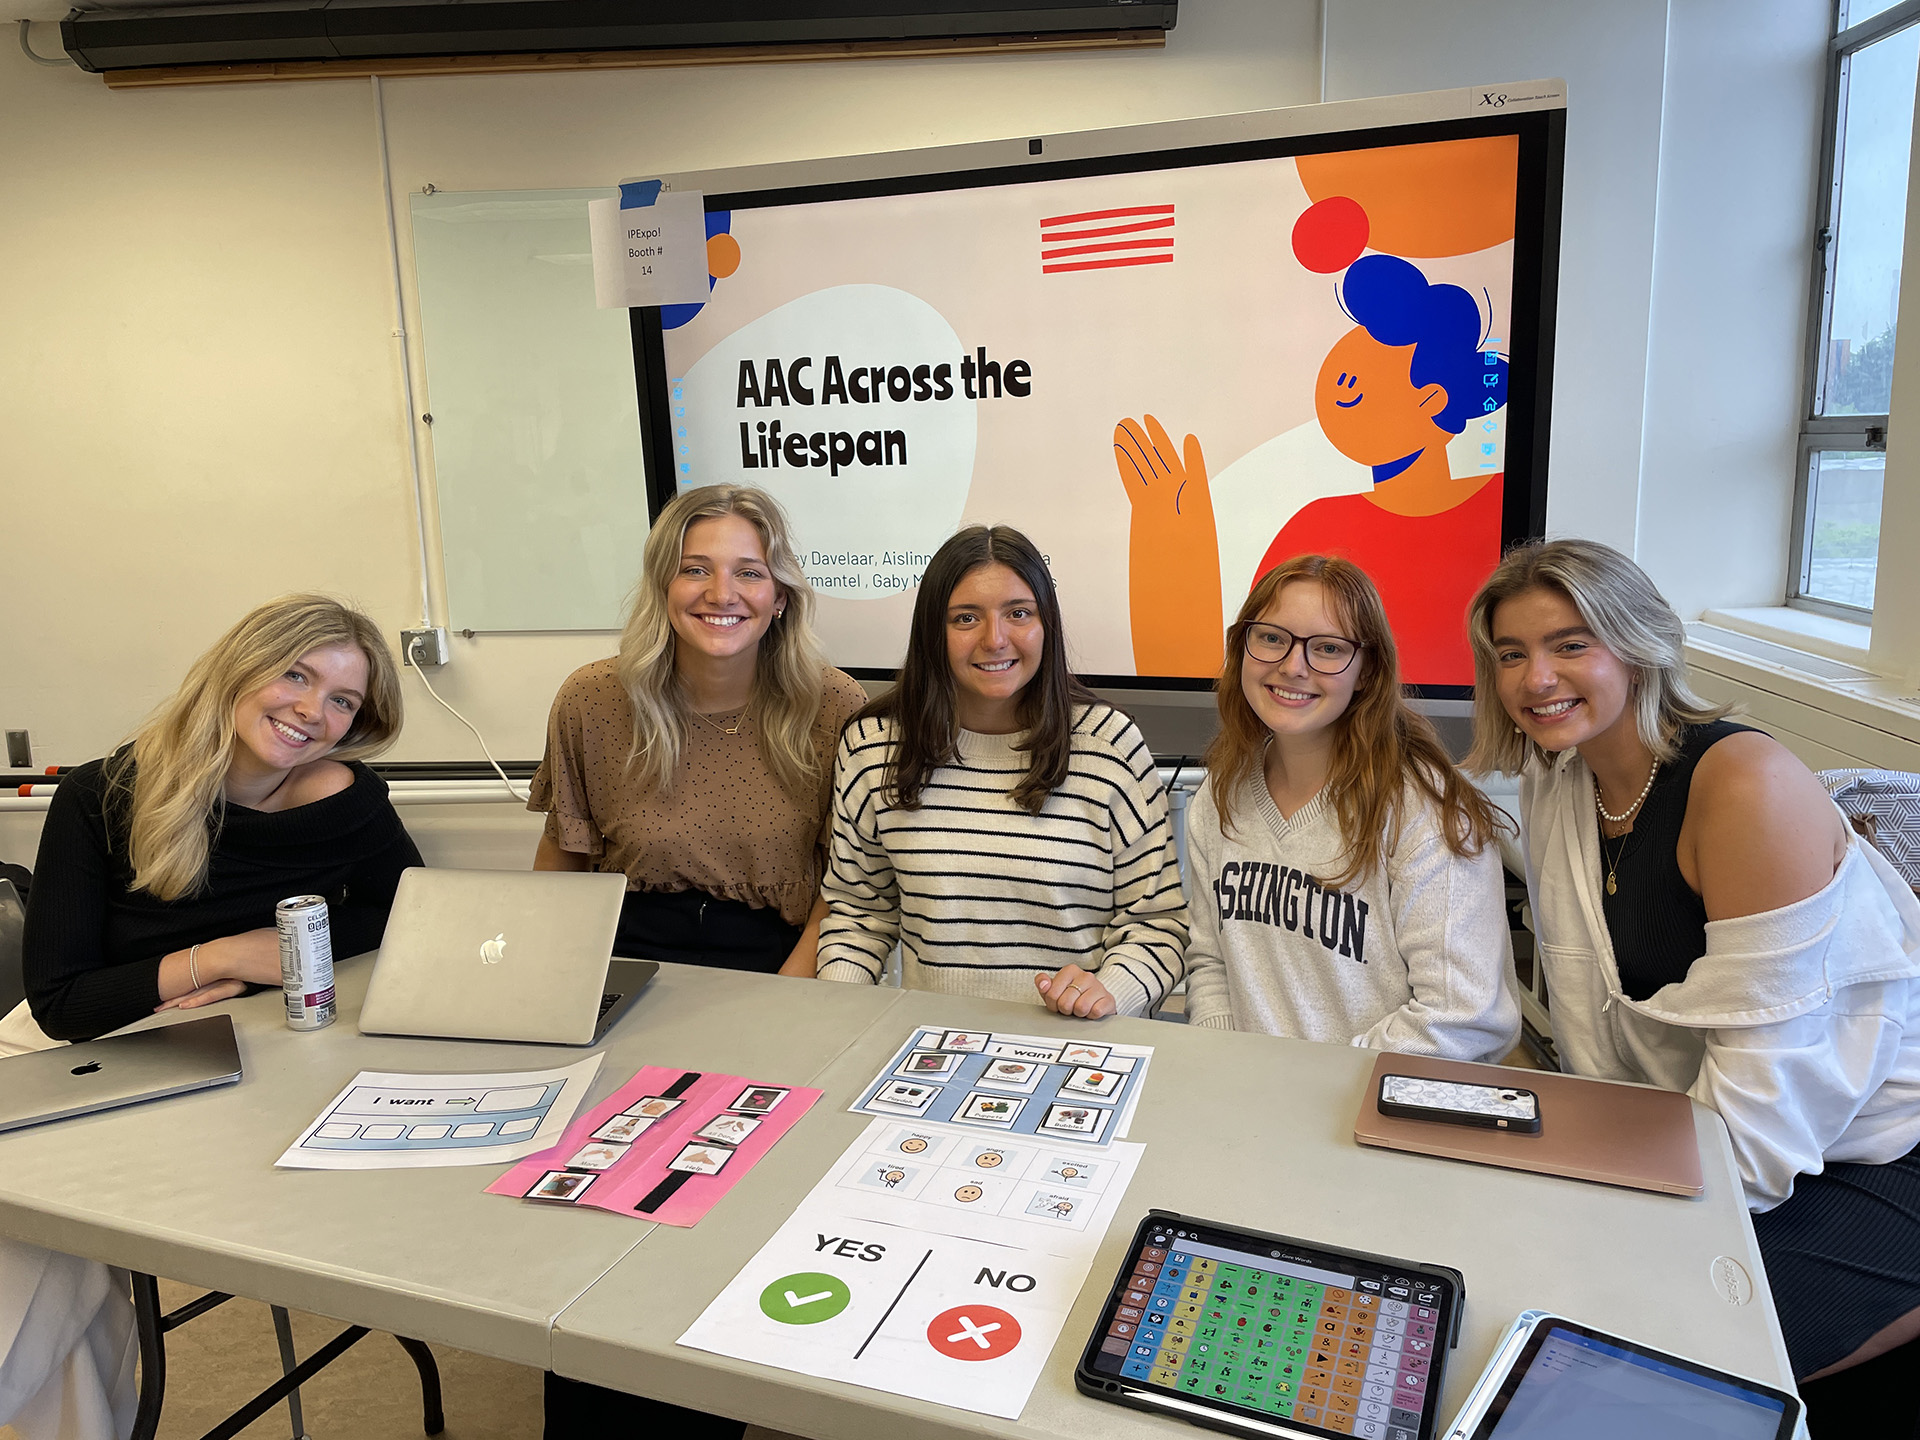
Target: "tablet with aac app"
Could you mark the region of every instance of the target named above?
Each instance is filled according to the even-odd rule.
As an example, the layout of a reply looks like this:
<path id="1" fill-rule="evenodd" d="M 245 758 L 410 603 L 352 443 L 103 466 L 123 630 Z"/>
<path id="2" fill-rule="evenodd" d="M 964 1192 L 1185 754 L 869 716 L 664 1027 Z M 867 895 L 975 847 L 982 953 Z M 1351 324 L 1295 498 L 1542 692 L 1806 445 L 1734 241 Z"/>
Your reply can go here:
<path id="1" fill-rule="evenodd" d="M 658 968 L 653 962 L 610 959 L 627 881 L 621 874 L 413 868 L 401 878 L 358 1025 L 363 1033 L 584 1045 L 598 1041 Z"/>
<path id="2" fill-rule="evenodd" d="M 1543 1311 L 1525 1311 L 1512 1323 L 1445 1436 L 1445 1440 L 1710 1440 L 1788 1440 L 1795 1432 L 1803 1405 L 1792 1393 Z"/>

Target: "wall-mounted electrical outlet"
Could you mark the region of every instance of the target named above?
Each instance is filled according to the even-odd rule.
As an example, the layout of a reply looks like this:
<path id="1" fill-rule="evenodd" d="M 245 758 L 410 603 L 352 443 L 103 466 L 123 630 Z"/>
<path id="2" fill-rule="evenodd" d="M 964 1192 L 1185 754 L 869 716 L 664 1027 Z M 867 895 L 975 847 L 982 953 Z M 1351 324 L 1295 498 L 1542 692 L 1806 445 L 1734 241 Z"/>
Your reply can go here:
<path id="1" fill-rule="evenodd" d="M 8 766 L 18 769 L 30 768 L 32 764 L 32 754 L 29 730 L 6 730 L 5 735 Z"/>
<path id="2" fill-rule="evenodd" d="M 403 630 L 401 634 L 404 665 L 443 666 L 450 662 L 450 646 L 448 632 L 443 626 L 427 629 Z"/>

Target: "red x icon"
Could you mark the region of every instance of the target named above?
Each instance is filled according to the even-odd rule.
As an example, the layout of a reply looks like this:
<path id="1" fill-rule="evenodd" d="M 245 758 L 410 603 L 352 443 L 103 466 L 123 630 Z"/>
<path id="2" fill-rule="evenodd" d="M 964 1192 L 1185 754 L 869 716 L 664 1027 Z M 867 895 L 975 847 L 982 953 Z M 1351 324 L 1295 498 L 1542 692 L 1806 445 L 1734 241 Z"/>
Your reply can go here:
<path id="1" fill-rule="evenodd" d="M 929 1325 L 926 1337 L 935 1350 L 951 1358 L 968 1361 L 987 1360 L 1006 1354 L 1016 1347 L 1021 1337 L 1021 1327 L 1013 1315 L 996 1307 L 975 1304 L 958 1307 L 941 1313 Z"/>

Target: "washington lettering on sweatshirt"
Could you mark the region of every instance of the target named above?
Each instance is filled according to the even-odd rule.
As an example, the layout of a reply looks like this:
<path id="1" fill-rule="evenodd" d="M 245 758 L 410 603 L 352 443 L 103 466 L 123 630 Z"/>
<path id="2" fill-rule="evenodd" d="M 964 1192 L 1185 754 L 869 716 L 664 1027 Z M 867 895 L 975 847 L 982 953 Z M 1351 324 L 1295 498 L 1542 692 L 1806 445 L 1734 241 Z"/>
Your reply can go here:
<path id="1" fill-rule="evenodd" d="M 1188 807 L 1189 894 L 1195 896 L 1188 956 L 1188 1017 L 1191 1024 L 1468 1060 L 1499 1060 L 1516 1044 L 1520 1023 L 1505 906 L 1504 875 L 1496 847 L 1465 857 L 1449 850 L 1436 808 L 1414 788 L 1404 793 L 1398 839 L 1370 872 L 1338 887 L 1322 879 L 1342 872 L 1347 847 L 1325 793 L 1285 818 L 1256 774 L 1236 798 L 1232 834 L 1223 835 L 1210 783 Z"/>
<path id="2" fill-rule="evenodd" d="M 1368 902 L 1349 893 L 1322 886 L 1318 880 L 1298 869 L 1263 861 L 1226 861 L 1212 886 L 1221 921 L 1249 921 L 1300 933 L 1310 939 L 1316 937 L 1315 904 L 1318 908 L 1318 939 L 1323 947 L 1364 965 Z"/>

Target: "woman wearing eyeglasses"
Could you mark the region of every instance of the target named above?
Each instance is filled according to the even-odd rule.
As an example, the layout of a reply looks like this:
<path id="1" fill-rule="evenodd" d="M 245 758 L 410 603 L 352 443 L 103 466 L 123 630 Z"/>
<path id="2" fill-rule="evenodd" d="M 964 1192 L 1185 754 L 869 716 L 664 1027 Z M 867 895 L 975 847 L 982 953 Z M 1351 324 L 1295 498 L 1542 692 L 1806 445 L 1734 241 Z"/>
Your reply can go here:
<path id="1" fill-rule="evenodd" d="M 1378 591 L 1350 561 L 1308 554 L 1280 564 L 1255 584 L 1230 631 L 1216 695 L 1222 727 L 1206 757 L 1210 778 L 1189 808 L 1187 830 L 1193 887 L 1188 994 L 1189 1023 L 1466 1060 L 1499 1060 L 1517 1041 L 1520 1023 L 1513 982 L 1495 809 L 1456 770 L 1430 726 L 1402 697 L 1397 652 Z"/>

